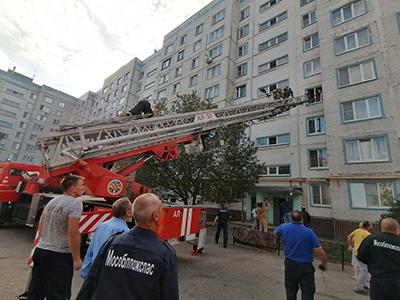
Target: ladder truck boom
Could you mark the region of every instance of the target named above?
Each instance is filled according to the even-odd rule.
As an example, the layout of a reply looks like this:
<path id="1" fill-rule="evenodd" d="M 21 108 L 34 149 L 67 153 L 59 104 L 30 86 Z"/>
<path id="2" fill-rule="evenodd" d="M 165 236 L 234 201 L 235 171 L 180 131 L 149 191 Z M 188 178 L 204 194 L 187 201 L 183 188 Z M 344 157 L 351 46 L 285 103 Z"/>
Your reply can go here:
<path id="1" fill-rule="evenodd" d="M 307 96 L 298 96 L 300 97 L 289 98 L 254 104 L 247 104 L 223 108 L 173 115 L 138 120 L 131 117 L 122 117 L 104 121 L 98 121 L 87 124 L 62 126 L 56 131 L 37 135 L 37 145 L 43 157 L 44 166 L 49 171 L 67 167 L 79 160 L 101 164 L 118 161 L 132 156 L 148 154 L 157 156 L 164 160 L 177 155 L 175 145 L 182 143 L 194 143 L 199 136 L 221 127 L 253 120 L 265 117 L 271 117 L 291 108 L 311 101 Z M 173 147 L 171 152 L 168 147 Z"/>

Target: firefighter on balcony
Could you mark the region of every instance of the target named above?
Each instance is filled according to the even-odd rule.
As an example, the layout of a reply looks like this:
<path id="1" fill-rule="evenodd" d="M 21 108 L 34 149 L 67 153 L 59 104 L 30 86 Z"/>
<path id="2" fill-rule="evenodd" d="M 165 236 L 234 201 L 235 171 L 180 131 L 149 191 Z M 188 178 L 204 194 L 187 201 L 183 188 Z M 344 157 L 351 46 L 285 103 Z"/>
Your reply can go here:
<path id="1" fill-rule="evenodd" d="M 152 111 L 150 102 L 146 100 L 140 100 L 137 105 L 126 114 L 126 116 L 138 116 L 142 117 L 143 114 L 147 116 L 145 117 L 152 117 L 153 115 L 153 111 Z"/>
<path id="2" fill-rule="evenodd" d="M 273 95 L 275 100 L 283 99 L 284 95 L 284 93 L 282 89 L 278 88 L 277 87 L 274 91 L 273 89 Z"/>

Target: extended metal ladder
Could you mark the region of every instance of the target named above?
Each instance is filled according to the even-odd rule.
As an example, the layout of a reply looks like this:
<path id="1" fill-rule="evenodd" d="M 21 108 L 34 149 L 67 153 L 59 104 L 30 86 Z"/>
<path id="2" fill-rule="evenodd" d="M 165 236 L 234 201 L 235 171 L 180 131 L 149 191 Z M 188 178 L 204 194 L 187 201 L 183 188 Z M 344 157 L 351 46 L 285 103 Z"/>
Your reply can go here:
<path id="1" fill-rule="evenodd" d="M 37 144 L 43 157 L 43 162 L 47 169 L 51 169 L 69 165 L 80 159 L 85 160 L 98 157 L 106 157 L 133 150 L 173 141 L 191 135 L 205 134 L 217 128 L 261 118 L 269 118 L 298 105 L 312 101 L 306 95 L 292 98 L 282 99 L 256 104 L 248 104 L 216 109 L 144 119 L 137 119 L 130 117 L 122 117 L 101 121 L 95 121 L 87 124 L 62 126 L 55 131 L 37 135 Z"/>

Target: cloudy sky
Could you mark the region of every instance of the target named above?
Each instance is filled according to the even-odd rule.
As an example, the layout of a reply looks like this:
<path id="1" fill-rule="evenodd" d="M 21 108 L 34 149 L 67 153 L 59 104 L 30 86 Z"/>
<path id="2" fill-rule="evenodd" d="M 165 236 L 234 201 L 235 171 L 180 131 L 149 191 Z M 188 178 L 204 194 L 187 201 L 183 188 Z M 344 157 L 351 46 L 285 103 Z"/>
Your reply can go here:
<path id="1" fill-rule="evenodd" d="M 208 4 L 211 0 L 53 0 L 0 0 L 0 69 L 6 70 L 16 65 L 16 71 L 30 77 L 35 74 L 34 82 L 40 85 L 44 84 L 78 97 L 89 90 L 96 91 L 101 88 L 104 79 L 133 58 L 145 59 L 162 46 L 163 36 Z"/>

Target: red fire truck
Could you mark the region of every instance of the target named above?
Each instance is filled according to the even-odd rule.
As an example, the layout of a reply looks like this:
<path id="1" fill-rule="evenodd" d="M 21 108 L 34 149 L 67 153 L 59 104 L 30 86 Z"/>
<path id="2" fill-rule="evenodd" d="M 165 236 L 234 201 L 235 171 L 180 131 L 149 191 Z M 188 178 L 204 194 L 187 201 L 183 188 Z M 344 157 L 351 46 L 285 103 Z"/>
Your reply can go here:
<path id="1" fill-rule="evenodd" d="M 151 190 L 133 180 L 129 177 L 150 158 L 162 161 L 178 157 L 178 144 L 184 144 L 187 154 L 203 151 L 202 136 L 221 127 L 263 118 L 269 118 L 293 107 L 310 101 L 307 96 L 296 97 L 252 104 L 152 118 L 137 119 L 130 117 L 122 117 L 109 120 L 95 121 L 87 124 L 62 126 L 53 132 L 37 135 L 37 146 L 43 158 L 42 166 L 10 162 L 0 163 L 0 225 L 15 218 L 24 220 L 27 226 L 35 227 L 40 217 L 44 205 L 58 193 L 61 179 L 68 174 L 76 174 L 84 177 L 87 188 L 83 197 L 84 211 L 80 223 L 80 230 L 82 234 L 94 232 L 98 225 L 111 217 L 110 206 L 119 197 L 128 197 L 133 201 L 139 195 Z M 201 206 L 178 206 L 164 204 L 163 209 L 163 218 L 158 230 L 158 235 L 161 240 L 167 240 L 172 243 L 187 241 L 194 243 L 194 250 L 202 251 L 204 245 L 206 230 L 206 208 Z M 137 157 L 136 162 L 116 172 L 111 171 L 106 167 L 130 157 Z"/>

